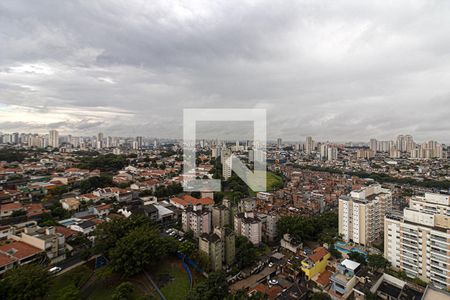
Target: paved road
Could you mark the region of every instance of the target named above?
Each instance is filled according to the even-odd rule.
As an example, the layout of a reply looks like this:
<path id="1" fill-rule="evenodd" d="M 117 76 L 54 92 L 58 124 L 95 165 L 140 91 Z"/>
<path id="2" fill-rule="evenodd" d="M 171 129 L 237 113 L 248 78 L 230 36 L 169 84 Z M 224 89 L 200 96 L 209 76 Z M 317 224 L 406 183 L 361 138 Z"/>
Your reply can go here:
<path id="1" fill-rule="evenodd" d="M 55 266 L 59 267 L 63 270 L 64 270 L 78 264 L 83 261 L 80 257 L 81 256 L 73 256 L 59 263 L 55 264 Z"/>

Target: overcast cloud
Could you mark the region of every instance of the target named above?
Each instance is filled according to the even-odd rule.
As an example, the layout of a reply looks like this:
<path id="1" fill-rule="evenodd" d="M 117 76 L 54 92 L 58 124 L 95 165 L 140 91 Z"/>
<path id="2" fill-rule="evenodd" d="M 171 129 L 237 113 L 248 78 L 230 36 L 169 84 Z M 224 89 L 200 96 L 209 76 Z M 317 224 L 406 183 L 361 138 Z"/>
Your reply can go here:
<path id="1" fill-rule="evenodd" d="M 101 131 L 108 135 L 182 137 L 182 108 L 251 107 L 267 108 L 269 137 L 296 141 L 310 134 L 319 140 L 365 141 L 372 137 L 391 140 L 398 134 L 413 134 L 417 141 L 431 139 L 450 143 L 450 1 L 320 1 L 170 1 L 166 0 L 118 1 L 34 1 L 2 0 L 0 4 L 0 131 L 44 132 L 57 128 L 63 133 L 80 134 L 94 134 Z"/>

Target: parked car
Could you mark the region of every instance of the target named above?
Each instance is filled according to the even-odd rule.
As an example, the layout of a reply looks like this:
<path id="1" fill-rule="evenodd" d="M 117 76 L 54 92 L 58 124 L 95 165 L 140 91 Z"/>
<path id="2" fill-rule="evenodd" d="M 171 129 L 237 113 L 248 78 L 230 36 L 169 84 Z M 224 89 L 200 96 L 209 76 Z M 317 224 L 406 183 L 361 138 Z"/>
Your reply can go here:
<path id="1" fill-rule="evenodd" d="M 51 274 L 55 274 L 60 272 L 62 269 L 63 268 L 59 267 L 56 266 L 51 268 L 50 267 L 49 271 Z"/>

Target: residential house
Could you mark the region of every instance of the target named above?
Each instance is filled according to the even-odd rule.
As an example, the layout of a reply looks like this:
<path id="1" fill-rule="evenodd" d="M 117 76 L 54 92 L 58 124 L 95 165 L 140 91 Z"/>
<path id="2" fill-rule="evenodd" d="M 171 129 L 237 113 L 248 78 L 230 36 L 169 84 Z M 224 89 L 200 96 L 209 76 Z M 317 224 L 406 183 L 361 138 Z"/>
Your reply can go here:
<path id="1" fill-rule="evenodd" d="M 325 271 L 328 261 L 330 257 L 330 253 L 323 247 L 318 247 L 313 250 L 312 254 L 308 255 L 302 262 L 301 268 L 305 275 L 308 280 L 311 280 L 315 276 Z"/>

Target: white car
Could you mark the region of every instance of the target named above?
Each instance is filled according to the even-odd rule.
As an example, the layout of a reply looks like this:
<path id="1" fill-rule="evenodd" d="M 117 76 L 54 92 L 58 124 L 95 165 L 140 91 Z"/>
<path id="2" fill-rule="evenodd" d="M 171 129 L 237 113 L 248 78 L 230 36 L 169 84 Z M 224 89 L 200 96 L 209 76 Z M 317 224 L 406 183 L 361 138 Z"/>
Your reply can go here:
<path id="1" fill-rule="evenodd" d="M 275 279 L 271 279 L 270 281 L 269 279 L 269 283 L 272 285 L 277 285 L 278 283 L 279 282 Z"/>
<path id="2" fill-rule="evenodd" d="M 274 265 L 271 261 L 268 265 L 269 268 L 272 268 Z"/>
<path id="3" fill-rule="evenodd" d="M 55 274 L 61 271 L 63 269 L 60 267 L 55 267 L 57 266 L 50 268 L 49 271 L 51 274 Z"/>

